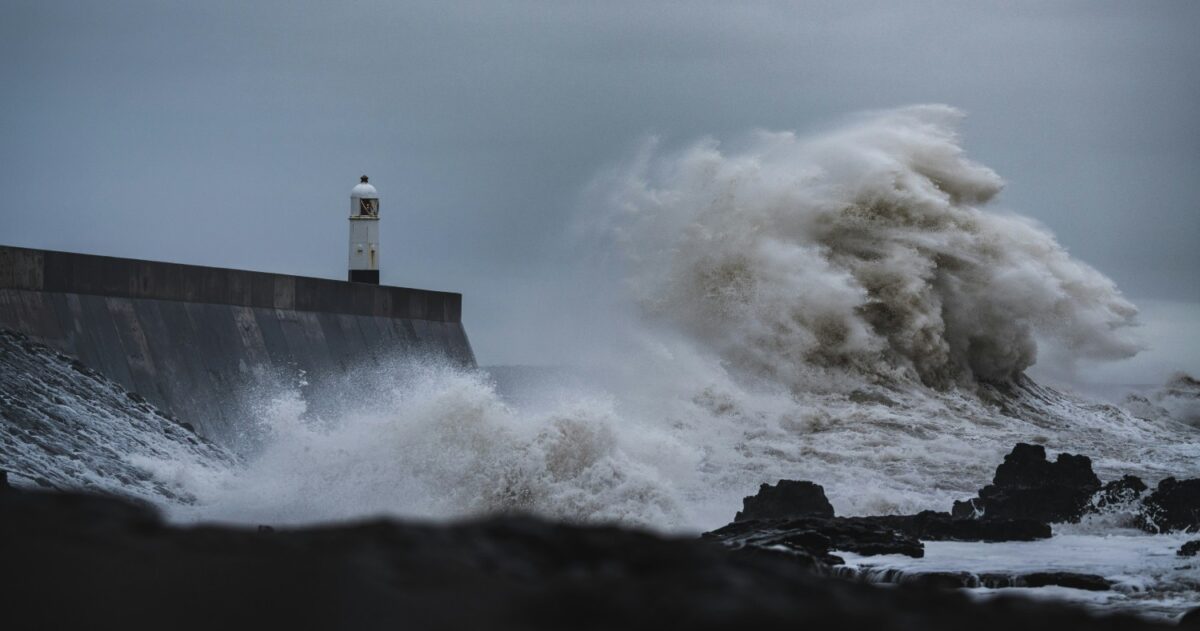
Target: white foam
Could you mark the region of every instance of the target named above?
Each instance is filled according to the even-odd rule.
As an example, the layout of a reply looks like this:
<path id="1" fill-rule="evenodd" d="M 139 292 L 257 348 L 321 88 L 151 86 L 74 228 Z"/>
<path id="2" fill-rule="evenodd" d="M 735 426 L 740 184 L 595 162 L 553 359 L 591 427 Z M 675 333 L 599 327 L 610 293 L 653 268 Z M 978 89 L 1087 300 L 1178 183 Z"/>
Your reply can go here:
<path id="1" fill-rule="evenodd" d="M 927 572 L 966 572 L 1017 575 L 1035 572 L 1074 572 L 1100 575 L 1114 583 L 1112 591 L 1086 591 L 1062 587 L 1036 588 L 973 589 L 976 594 L 987 595 L 1010 593 L 1070 600 L 1110 609 L 1131 610 L 1154 617 L 1171 618 L 1189 609 L 1200 599 L 1200 559 L 1178 557 L 1175 550 L 1195 535 L 1179 534 L 1149 536 L 1135 531 L 1115 530 L 1105 534 L 1058 534 L 1050 539 L 1032 542 L 977 543 L 967 542 L 925 542 L 925 557 L 919 559 L 898 555 L 863 556 L 852 553 L 837 552 L 849 567 L 898 570 L 908 574 Z"/>

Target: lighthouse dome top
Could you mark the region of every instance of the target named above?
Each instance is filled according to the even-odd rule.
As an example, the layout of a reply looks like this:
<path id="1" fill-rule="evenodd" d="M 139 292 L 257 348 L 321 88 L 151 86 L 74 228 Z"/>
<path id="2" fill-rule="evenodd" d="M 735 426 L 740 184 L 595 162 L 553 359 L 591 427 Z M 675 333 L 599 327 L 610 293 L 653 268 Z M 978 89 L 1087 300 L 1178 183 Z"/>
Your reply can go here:
<path id="1" fill-rule="evenodd" d="M 360 177 L 360 183 L 353 188 L 351 192 L 351 198 L 370 199 L 374 199 L 378 198 L 378 193 L 374 186 L 368 183 L 368 176 L 364 175 Z"/>

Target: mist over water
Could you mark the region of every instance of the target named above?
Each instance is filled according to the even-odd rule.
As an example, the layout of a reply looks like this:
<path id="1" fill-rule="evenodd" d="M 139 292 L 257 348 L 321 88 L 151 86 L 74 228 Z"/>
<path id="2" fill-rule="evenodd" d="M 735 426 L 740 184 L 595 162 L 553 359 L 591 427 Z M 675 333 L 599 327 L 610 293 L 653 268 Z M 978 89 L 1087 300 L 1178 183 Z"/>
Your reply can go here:
<path id="1" fill-rule="evenodd" d="M 299 523 L 385 514 L 438 519 L 502 512 L 529 512 L 567 521 L 620 523 L 689 532 L 724 524 L 759 484 L 789 477 L 822 483 L 839 514 L 898 513 L 947 508 L 988 482 L 996 465 L 1016 441 L 1044 442 L 1050 450 L 1091 455 L 1103 479 L 1131 472 L 1153 479 L 1200 472 L 1195 431 L 1169 418 L 1140 419 L 1114 406 L 1081 400 L 1040 387 L 1020 374 L 1035 362 L 1115 360 L 1137 353 L 1136 310 L 1104 275 L 1069 256 L 1049 232 L 1021 216 L 983 209 L 1003 186 L 998 174 L 965 158 L 954 128 L 962 114 L 946 106 L 922 106 L 865 115 L 837 130 L 807 139 L 792 133 L 759 132 L 732 152 L 707 139 L 676 152 L 660 153 L 653 144 L 597 181 L 592 224 L 603 225 L 603 247 L 620 250 L 629 298 L 610 331 L 580 331 L 581 346 L 607 347 L 586 366 L 528 373 L 521 380 L 404 360 L 354 376 L 357 393 L 318 413 L 290 388 L 265 398 L 247 465 L 198 484 L 195 505 L 176 507 L 177 518 L 266 523 Z"/>

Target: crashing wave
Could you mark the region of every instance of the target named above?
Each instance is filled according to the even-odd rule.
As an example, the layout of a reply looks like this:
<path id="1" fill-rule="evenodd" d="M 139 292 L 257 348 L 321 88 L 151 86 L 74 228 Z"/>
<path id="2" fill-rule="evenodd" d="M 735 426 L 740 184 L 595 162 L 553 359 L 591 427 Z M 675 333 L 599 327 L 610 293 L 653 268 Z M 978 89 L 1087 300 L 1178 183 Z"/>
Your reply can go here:
<path id="1" fill-rule="evenodd" d="M 1117 359 L 1133 355 L 1140 345 L 1129 333 L 1137 312 L 1107 277 L 1070 256 L 1048 231 L 1024 217 L 984 211 L 982 207 L 1001 190 L 1003 180 L 990 169 L 966 159 L 955 130 L 962 113 L 947 106 L 919 106 L 877 113 L 829 134 L 807 139 L 790 132 L 759 132 L 741 149 L 726 152 L 716 140 L 704 140 L 674 154 L 659 155 L 653 145 L 603 185 L 611 192 L 614 231 L 627 252 L 635 291 L 647 311 L 713 348 L 739 369 L 781 380 L 801 390 L 845 388 L 863 380 L 893 383 L 918 382 L 939 388 L 1013 379 L 1037 361 L 1039 346 L 1072 359 Z"/>

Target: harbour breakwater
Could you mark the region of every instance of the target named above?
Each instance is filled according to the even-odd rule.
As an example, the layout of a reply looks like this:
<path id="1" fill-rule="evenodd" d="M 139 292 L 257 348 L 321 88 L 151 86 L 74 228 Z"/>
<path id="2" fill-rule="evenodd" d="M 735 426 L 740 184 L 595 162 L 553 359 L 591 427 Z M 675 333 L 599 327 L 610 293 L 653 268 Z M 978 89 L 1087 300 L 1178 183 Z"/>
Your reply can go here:
<path id="1" fill-rule="evenodd" d="M 0 326 L 23 334 L 75 358 L 211 438 L 220 439 L 238 431 L 248 392 L 283 380 L 308 391 L 341 387 L 348 374 L 400 358 L 422 358 L 473 367 L 475 360 L 461 319 L 462 295 L 455 293 L 383 286 L 277 274 L 0 246 Z"/>

